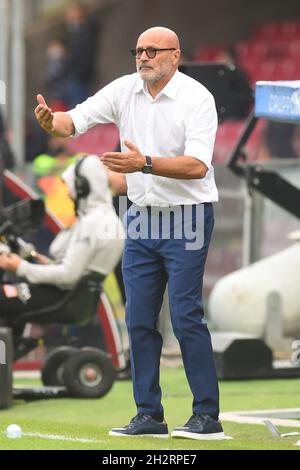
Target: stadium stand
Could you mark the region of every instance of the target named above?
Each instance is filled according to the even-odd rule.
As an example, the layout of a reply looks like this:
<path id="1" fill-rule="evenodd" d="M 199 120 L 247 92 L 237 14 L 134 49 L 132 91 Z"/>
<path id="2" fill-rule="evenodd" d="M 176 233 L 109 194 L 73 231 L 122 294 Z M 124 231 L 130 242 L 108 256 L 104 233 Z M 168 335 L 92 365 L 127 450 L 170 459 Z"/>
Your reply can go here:
<path id="1" fill-rule="evenodd" d="M 247 41 L 239 41 L 233 45 L 238 57 L 237 65 L 244 70 L 248 77 L 251 84 L 254 86 L 256 81 L 265 80 L 271 81 L 280 80 L 300 80 L 300 18 L 293 21 L 271 22 L 262 24 L 255 27 L 251 35 Z M 225 163 L 243 127 L 244 121 L 232 121 L 223 123 L 219 128 L 216 140 L 215 151 L 215 163 Z M 211 62 L 217 62 L 222 52 L 228 47 L 223 45 L 213 44 L 214 45 L 201 46 L 196 52 L 195 57 L 195 61 Z M 266 124 L 263 120 L 259 125 L 249 143 L 248 149 L 250 159 L 254 160 L 258 159 L 260 154 L 259 150 L 264 134 Z"/>

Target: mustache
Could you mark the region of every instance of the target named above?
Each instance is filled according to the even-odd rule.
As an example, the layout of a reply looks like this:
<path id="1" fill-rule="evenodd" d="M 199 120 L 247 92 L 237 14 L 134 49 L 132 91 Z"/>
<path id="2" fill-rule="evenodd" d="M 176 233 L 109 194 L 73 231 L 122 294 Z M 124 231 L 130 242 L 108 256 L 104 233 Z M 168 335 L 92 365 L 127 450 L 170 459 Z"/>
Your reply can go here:
<path id="1" fill-rule="evenodd" d="M 139 69 L 143 68 L 153 69 L 153 67 L 152 67 L 146 63 L 141 63 L 143 64 L 139 64 L 138 69 L 141 70 Z"/>

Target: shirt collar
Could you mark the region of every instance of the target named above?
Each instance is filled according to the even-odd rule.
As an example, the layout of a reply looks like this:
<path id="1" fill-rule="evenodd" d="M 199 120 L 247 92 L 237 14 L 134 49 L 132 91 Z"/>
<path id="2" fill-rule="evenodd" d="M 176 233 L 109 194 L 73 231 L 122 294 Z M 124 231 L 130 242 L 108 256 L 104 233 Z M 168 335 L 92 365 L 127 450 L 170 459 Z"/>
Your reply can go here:
<path id="1" fill-rule="evenodd" d="M 179 71 L 177 69 L 176 71 L 170 80 L 159 94 L 158 97 L 159 95 L 163 94 L 174 100 L 175 99 L 177 94 L 178 88 Z M 134 91 L 134 93 L 137 93 L 143 90 L 144 92 L 148 94 L 148 92 L 142 79 L 141 79 L 138 74 L 138 79 L 135 86 Z"/>
<path id="2" fill-rule="evenodd" d="M 177 69 L 176 71 L 170 80 L 163 89 L 160 93 L 160 94 L 164 94 L 170 98 L 174 100 L 176 97 L 178 91 L 179 81 L 179 73 Z"/>
<path id="3" fill-rule="evenodd" d="M 137 93 L 143 90 L 144 90 L 144 83 L 142 79 L 140 77 L 138 73 L 136 73 L 137 77 L 137 78 L 134 89 L 134 93 Z"/>

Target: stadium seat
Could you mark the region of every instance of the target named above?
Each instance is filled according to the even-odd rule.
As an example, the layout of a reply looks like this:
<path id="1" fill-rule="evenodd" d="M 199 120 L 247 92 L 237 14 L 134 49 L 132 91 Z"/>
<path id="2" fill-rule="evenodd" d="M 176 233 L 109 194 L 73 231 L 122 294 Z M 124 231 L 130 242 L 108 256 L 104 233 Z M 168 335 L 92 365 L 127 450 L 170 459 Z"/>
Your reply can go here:
<path id="1" fill-rule="evenodd" d="M 300 80 L 300 18 L 293 21 L 277 21 L 267 23 L 260 25 L 255 28 L 251 37 L 248 41 L 239 41 L 234 45 L 238 55 L 237 64 L 244 70 L 248 77 L 251 84 L 255 86 L 256 81 L 264 80 L 268 81 L 285 80 Z M 245 122 L 229 121 L 219 126 L 216 138 L 214 158 L 215 163 L 222 163 L 226 162 L 236 142 Z M 250 160 L 259 158 L 259 149 L 261 144 L 265 126 L 264 120 L 260 120 L 248 143 L 249 155 Z M 221 51 L 225 49 L 225 46 L 214 45 L 199 48 L 196 56 L 198 60 L 213 61 Z"/>
<path id="2" fill-rule="evenodd" d="M 279 36 L 283 39 L 296 40 L 294 39 L 300 38 L 300 23 L 299 23 L 295 21 L 283 21 L 279 26 Z"/>
<path id="3" fill-rule="evenodd" d="M 269 23 L 265 23 L 257 26 L 254 31 L 253 36 L 253 38 L 263 40 L 271 41 L 278 38 L 280 36 L 281 32 L 281 23 L 271 22 Z"/>
<path id="4" fill-rule="evenodd" d="M 218 128 L 215 144 L 214 153 L 214 164 L 226 164 L 245 126 L 245 121 L 241 120 L 242 121 L 227 121 L 220 125 Z M 261 119 L 257 124 L 247 144 L 248 161 L 257 160 L 259 157 L 259 151 L 262 142 L 266 124 L 265 120 Z"/>
<path id="5" fill-rule="evenodd" d="M 196 52 L 194 60 L 197 61 L 205 61 L 203 62 L 210 61 L 214 61 L 220 52 L 221 53 L 224 49 L 224 45 L 205 45 L 207 46 L 202 46 L 198 48 L 197 52 Z"/>
<path id="6" fill-rule="evenodd" d="M 68 147 L 71 153 L 75 153 L 82 152 L 100 155 L 105 152 L 109 151 L 113 151 L 117 148 L 119 141 L 119 132 L 117 128 L 114 124 L 107 124 L 103 125 L 98 125 L 91 129 L 86 133 L 79 136 L 75 139 L 69 139 Z"/>
<path id="7" fill-rule="evenodd" d="M 299 61 L 300 53 L 300 38 L 299 38 L 296 40 L 290 41 L 287 46 L 288 56 L 292 59 L 296 61 Z"/>

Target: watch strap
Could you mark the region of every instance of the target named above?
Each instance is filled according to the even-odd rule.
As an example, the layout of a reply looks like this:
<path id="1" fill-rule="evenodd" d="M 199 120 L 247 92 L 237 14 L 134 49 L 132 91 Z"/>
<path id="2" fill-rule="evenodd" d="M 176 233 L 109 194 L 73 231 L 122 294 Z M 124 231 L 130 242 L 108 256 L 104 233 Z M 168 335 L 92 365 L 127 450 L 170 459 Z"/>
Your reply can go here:
<path id="1" fill-rule="evenodd" d="M 152 172 L 152 158 L 149 156 L 145 155 L 146 162 L 143 168 L 142 167 L 142 172 L 146 174 L 148 174 Z"/>

